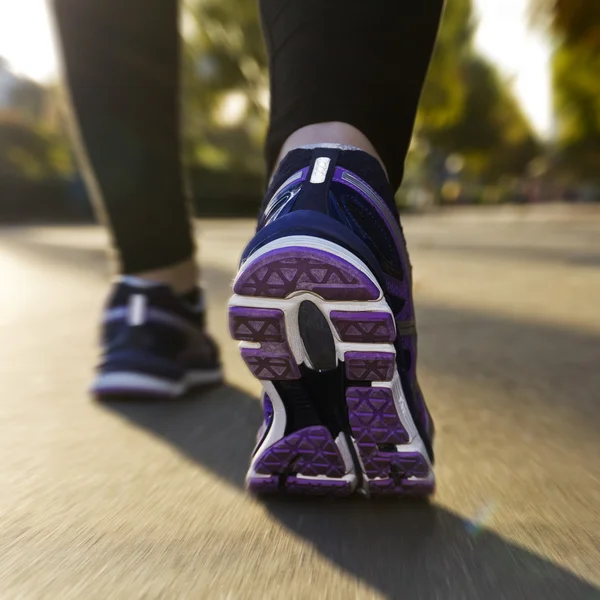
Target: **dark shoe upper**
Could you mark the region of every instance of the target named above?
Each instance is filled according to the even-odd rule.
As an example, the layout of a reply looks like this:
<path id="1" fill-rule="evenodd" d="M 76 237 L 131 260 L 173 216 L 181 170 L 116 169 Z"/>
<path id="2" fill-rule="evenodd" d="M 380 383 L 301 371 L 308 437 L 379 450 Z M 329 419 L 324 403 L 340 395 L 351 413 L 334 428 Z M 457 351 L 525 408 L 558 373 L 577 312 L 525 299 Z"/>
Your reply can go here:
<path id="1" fill-rule="evenodd" d="M 243 260 L 260 247 L 278 238 L 293 235 L 310 235 L 325 238 L 350 250 L 365 262 L 374 273 L 385 292 L 387 301 L 395 315 L 398 334 L 396 344 L 397 365 L 406 399 L 420 434 L 433 460 L 432 442 L 434 427 L 419 386 L 416 373 L 417 347 L 414 306 L 412 294 L 412 271 L 392 189 L 380 164 L 374 157 L 362 151 L 320 147 L 313 149 L 301 149 L 291 152 L 280 165 L 271 184 L 260 217 L 256 235 L 245 251 Z"/>
<path id="2" fill-rule="evenodd" d="M 134 373 L 152 376 L 171 381 L 179 381 L 190 371 L 216 370 L 220 368 L 218 351 L 215 343 L 205 330 L 205 314 L 202 306 L 196 307 L 177 296 L 166 285 L 138 286 L 125 282 L 115 284 L 107 304 L 102 325 L 102 360 L 99 368 L 100 374 L 117 373 Z"/>

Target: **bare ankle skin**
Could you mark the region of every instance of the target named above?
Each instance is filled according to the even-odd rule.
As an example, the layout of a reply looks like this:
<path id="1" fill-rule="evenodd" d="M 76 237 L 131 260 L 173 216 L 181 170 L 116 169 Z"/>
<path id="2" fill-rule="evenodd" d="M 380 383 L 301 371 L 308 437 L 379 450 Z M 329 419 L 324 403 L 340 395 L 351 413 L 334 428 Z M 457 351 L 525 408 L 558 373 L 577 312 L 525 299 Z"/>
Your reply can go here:
<path id="1" fill-rule="evenodd" d="M 306 126 L 294 132 L 286 141 L 283 145 L 278 159 L 278 163 L 292 150 L 305 146 L 325 144 L 337 144 L 354 147 L 364 151 L 370 154 L 382 162 L 375 148 L 364 134 L 353 126 L 342 122 L 325 122 Z"/>
<path id="2" fill-rule="evenodd" d="M 182 262 L 166 267 L 149 271 L 127 274 L 152 283 L 167 284 L 177 294 L 184 294 L 192 290 L 197 286 L 199 274 L 199 269 L 194 259 L 190 258 Z"/>

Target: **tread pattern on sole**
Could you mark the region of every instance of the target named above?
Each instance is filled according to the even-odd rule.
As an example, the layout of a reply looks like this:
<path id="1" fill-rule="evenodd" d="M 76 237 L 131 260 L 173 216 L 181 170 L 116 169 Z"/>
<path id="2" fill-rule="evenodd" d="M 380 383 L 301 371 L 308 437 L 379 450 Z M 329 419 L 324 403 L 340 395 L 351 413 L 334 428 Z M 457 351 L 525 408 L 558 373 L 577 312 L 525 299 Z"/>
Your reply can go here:
<path id="1" fill-rule="evenodd" d="M 415 447 L 398 414 L 391 387 L 372 387 L 372 382 L 391 382 L 396 372 L 396 357 L 394 345 L 396 329 L 392 313 L 381 309 L 381 304 L 375 304 L 376 309 L 368 311 L 369 303 L 379 298 L 380 290 L 368 275 L 336 254 L 313 248 L 296 246 L 273 249 L 243 267 L 234 285 L 234 292 L 242 297 L 283 299 L 298 292 L 312 292 L 327 302 L 357 302 L 357 306 L 368 310 L 330 310 L 329 317 L 339 339 L 344 343 L 357 344 L 356 350 L 346 349 L 344 356 L 346 378 L 353 383 L 346 388 L 345 397 L 352 437 L 360 460 L 366 490 L 372 495 L 425 496 L 433 492 L 433 479 L 428 460 Z M 278 493 L 320 495 L 347 495 L 353 493 L 356 482 L 349 474 L 339 448 L 327 427 L 316 425 L 286 435 L 253 457 L 251 474 L 247 481 L 250 491 L 261 494 Z M 300 378 L 300 371 L 288 343 L 285 315 L 279 308 L 259 308 L 248 306 L 232 306 L 228 315 L 232 336 L 242 342 L 241 354 L 251 371 L 258 379 L 281 381 Z M 243 342 L 260 343 L 260 348 L 245 348 Z M 369 351 L 369 344 L 378 344 L 377 350 Z M 389 344 L 390 352 L 382 351 L 385 344 Z"/>
<path id="2" fill-rule="evenodd" d="M 353 435 L 357 445 L 371 493 L 392 493 L 403 494 L 405 489 L 414 489 L 410 494 L 417 494 L 419 490 L 431 493 L 431 489 L 424 485 L 415 487 L 413 477 L 425 479 L 430 475 L 429 466 L 424 456 L 418 452 L 397 450 L 397 447 L 409 443 L 409 437 L 398 416 L 395 406 L 392 391 L 388 388 L 351 387 L 346 390 L 346 395 Z"/>
<path id="3" fill-rule="evenodd" d="M 346 372 L 347 378 L 353 381 L 391 381 L 395 371 L 395 354 L 382 352 L 346 352 L 344 356 Z"/>
<path id="4" fill-rule="evenodd" d="M 283 438 L 268 448 L 258 459 L 255 464 L 254 469 L 258 474 L 300 474 L 306 476 L 315 476 L 324 475 L 328 477 L 339 478 L 345 476 L 345 466 L 340 453 L 328 429 L 322 426 L 314 426 L 297 431 Z"/>
<path id="5" fill-rule="evenodd" d="M 234 339 L 242 341 L 267 342 L 281 342 L 285 341 L 284 316 L 282 311 L 278 309 L 255 309 L 240 307 L 232 307 L 229 312 L 229 317 L 230 333 Z"/>
<path id="6" fill-rule="evenodd" d="M 261 343 L 261 348 L 242 348 L 241 353 L 243 358 L 253 375 L 259 379 L 266 380 L 291 380 L 300 378 L 300 372 L 287 341 L 284 320 L 284 313 L 278 309 L 231 307 L 229 311 L 229 326 L 231 335 L 234 339 Z"/>
<path id="7" fill-rule="evenodd" d="M 378 446 L 391 444 L 396 445 L 409 443 L 409 435 L 399 422 L 391 390 L 387 388 L 375 388 L 349 387 L 346 392 L 347 403 L 349 410 L 350 422 L 354 438 L 361 450 L 361 454 L 368 456 L 378 453 Z"/>
<path id="8" fill-rule="evenodd" d="M 384 312 L 366 312 L 332 311 L 330 315 L 331 320 L 341 340 L 345 342 L 364 343 L 388 343 L 395 341 L 395 330 L 393 318 L 391 314 Z"/>
<path id="9" fill-rule="evenodd" d="M 235 294 L 259 297 L 284 298 L 296 291 L 312 291 L 326 300 L 374 300 L 379 297 L 380 291 L 367 275 L 346 261 L 327 252 L 313 248 L 299 247 L 288 247 L 269 251 L 248 265 L 237 279 L 234 285 Z"/>

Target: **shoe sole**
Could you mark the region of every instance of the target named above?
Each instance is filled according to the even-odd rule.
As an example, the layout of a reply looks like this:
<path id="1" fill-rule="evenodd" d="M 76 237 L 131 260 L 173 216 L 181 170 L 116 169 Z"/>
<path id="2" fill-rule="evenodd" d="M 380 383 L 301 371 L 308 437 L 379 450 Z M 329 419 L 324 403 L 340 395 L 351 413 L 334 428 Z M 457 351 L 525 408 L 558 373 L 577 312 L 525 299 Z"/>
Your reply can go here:
<path id="1" fill-rule="evenodd" d="M 221 383 L 223 379 L 221 369 L 207 371 L 190 371 L 180 380 L 176 381 L 135 372 L 115 372 L 98 375 L 92 384 L 90 390 L 91 394 L 100 397 L 124 397 L 168 399 L 175 399 L 184 395 L 195 388 L 214 385 Z"/>
<path id="2" fill-rule="evenodd" d="M 320 495 L 348 495 L 356 491 L 370 495 L 427 496 L 434 492 L 435 481 L 428 454 L 415 426 L 404 396 L 395 360 L 396 329 L 393 314 L 375 277 L 361 260 L 347 250 L 329 241 L 309 236 L 291 236 L 268 244 L 252 255 L 243 265 L 234 282 L 229 308 L 229 323 L 232 337 L 238 340 L 242 357 L 252 373 L 263 385 L 266 400 L 272 407 L 271 422 L 255 450 L 247 476 L 247 485 L 251 492 Z M 333 368 L 342 373 L 343 388 L 336 396 L 340 415 L 344 415 L 339 434 L 321 423 L 290 431 L 287 409 L 277 387 L 302 379 L 304 373 L 327 371 Z"/>

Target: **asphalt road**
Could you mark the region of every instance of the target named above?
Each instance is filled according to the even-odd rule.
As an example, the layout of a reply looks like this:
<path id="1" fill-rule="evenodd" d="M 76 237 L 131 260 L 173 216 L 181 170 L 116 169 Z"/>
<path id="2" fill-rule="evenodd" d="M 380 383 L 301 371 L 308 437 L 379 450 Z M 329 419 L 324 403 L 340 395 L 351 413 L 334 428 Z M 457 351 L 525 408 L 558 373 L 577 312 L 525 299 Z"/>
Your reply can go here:
<path id="1" fill-rule="evenodd" d="M 589 600 L 600 598 L 600 211 L 592 208 L 547 210 L 467 211 L 454 216 L 411 217 L 404 220 L 414 264 L 421 353 L 420 378 L 438 425 L 438 493 L 431 503 L 347 501 L 258 501 L 244 493 L 243 477 L 259 420 L 258 390 L 226 334 L 225 306 L 237 258 L 253 227 L 249 221 L 199 223 L 204 278 L 209 292 L 211 328 L 222 344 L 229 386 L 179 403 L 97 405 L 85 394 L 95 356 L 96 323 L 108 280 L 102 232 L 94 227 L 3 228 L 0 234 L 0 599 L 113 599 L 396 598 L 404 600 Z"/>

